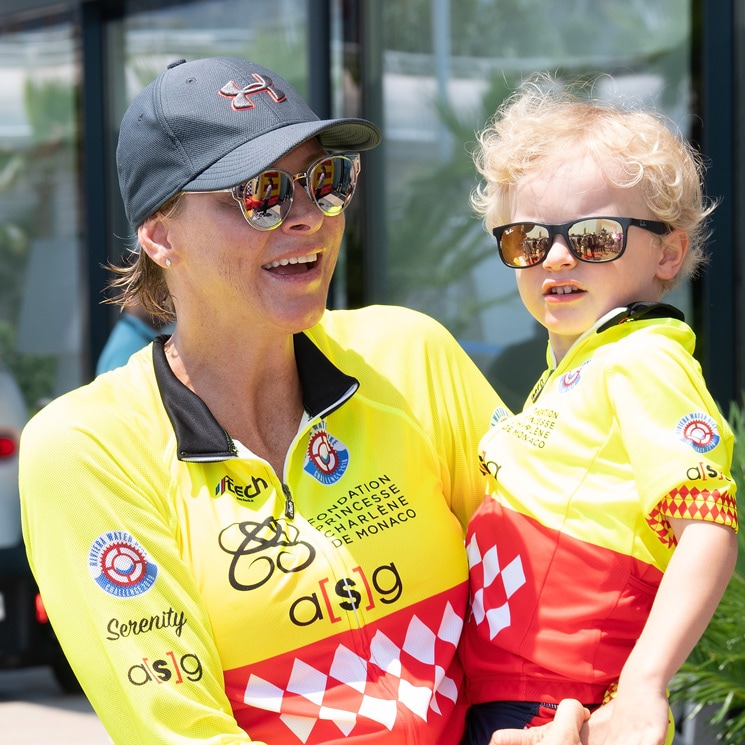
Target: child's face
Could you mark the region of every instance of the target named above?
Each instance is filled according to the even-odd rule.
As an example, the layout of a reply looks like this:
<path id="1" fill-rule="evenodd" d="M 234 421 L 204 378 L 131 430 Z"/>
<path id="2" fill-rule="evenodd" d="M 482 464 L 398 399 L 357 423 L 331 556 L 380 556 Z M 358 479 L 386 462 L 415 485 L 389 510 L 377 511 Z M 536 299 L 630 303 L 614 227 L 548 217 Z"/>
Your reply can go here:
<path id="1" fill-rule="evenodd" d="M 662 253 L 659 239 L 643 229 L 631 226 L 628 231 L 625 251 L 621 257 L 608 263 L 595 264 L 579 261 L 569 250 L 563 237 L 556 236 L 543 263 L 529 268 L 516 270 L 518 289 L 522 300 L 528 310 L 549 332 L 549 340 L 556 359 L 560 360 L 575 340 L 610 310 L 637 301 L 656 301 L 662 296 L 658 274 Z M 512 222 L 533 221 L 548 224 L 559 224 L 586 217 L 601 216 L 655 219 L 636 190 L 616 188 L 607 184 L 599 168 L 591 158 L 583 158 L 558 166 L 546 166 L 520 183 L 515 190 Z"/>

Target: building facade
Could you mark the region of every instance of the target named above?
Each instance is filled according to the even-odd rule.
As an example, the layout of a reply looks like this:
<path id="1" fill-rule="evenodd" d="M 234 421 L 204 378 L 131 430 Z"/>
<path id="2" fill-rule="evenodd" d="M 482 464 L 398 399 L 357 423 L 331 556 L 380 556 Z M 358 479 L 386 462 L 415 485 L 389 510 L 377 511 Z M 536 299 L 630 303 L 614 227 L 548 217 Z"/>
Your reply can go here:
<path id="1" fill-rule="evenodd" d="M 346 308 L 377 302 L 404 304 L 430 313 L 449 327 L 511 405 L 518 406 L 544 365 L 545 338 L 519 302 L 512 273 L 500 264 L 494 243 L 468 209 L 468 194 L 477 182 L 469 154 L 475 134 L 524 75 L 543 69 L 565 78 L 596 77 L 595 93 L 647 103 L 664 112 L 700 148 L 708 164 L 707 191 L 719 204 L 712 221 L 711 257 L 704 275 L 676 292 L 669 301 L 681 307 L 699 335 L 698 354 L 713 393 L 725 411 L 745 386 L 745 316 L 742 271 L 745 249 L 736 237 L 743 223 L 742 148 L 745 96 L 742 89 L 745 10 L 736 0 L 631 0 L 620 5 L 612 0 L 302 0 L 3 0 L 0 10 L 0 355 L 18 380 L 31 407 L 89 380 L 117 312 L 104 303 L 108 262 L 118 262 L 133 246 L 120 202 L 114 160 L 118 123 L 131 98 L 174 59 L 221 55 L 248 57 L 277 71 L 304 93 L 320 116 L 365 116 L 382 126 L 385 145 L 363 156 L 362 187 L 348 214 L 347 236 L 329 303 Z"/>

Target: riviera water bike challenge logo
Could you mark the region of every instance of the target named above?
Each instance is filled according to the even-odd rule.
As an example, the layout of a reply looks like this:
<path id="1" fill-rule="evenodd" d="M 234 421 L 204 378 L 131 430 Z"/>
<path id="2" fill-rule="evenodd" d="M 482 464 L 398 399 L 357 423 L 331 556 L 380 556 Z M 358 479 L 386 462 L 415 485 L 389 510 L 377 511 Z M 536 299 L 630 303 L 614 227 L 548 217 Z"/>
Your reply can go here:
<path id="1" fill-rule="evenodd" d="M 688 414 L 681 418 L 676 427 L 676 433 L 681 440 L 689 445 L 697 452 L 702 454 L 711 451 L 720 443 L 720 437 L 716 423 L 712 417 L 705 413 L 698 412 Z"/>
<path id="2" fill-rule="evenodd" d="M 157 567 L 149 558 L 143 547 L 129 534 L 123 531 L 112 531 L 100 535 L 93 543 L 88 554 L 88 564 L 90 573 L 96 583 L 108 594 L 118 597 L 132 597 L 142 594 L 152 587 L 157 577 Z"/>
<path id="3" fill-rule="evenodd" d="M 314 426 L 311 431 L 303 469 L 320 483 L 328 485 L 335 483 L 340 479 L 347 469 L 349 462 L 349 452 L 346 446 L 327 432 L 324 422 Z"/>

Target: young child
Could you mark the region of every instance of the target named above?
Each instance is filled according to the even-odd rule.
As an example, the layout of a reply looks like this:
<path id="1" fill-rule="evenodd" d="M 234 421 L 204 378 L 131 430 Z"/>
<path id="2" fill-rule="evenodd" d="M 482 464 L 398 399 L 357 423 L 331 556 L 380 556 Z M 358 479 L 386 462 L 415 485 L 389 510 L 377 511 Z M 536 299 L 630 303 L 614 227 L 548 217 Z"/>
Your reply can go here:
<path id="1" fill-rule="evenodd" d="M 664 293 L 702 264 L 706 219 L 713 208 L 702 193 L 702 166 L 693 149 L 657 115 L 582 99 L 544 79 L 533 79 L 504 104 L 481 135 L 475 161 L 486 183 L 473 194 L 473 204 L 496 239 L 501 260 L 515 271 L 520 296 L 530 314 L 548 330 L 548 366 L 519 414 L 496 424 L 480 442 L 481 467 L 488 480 L 486 499 L 471 520 L 467 536 L 472 608 L 461 643 L 471 705 L 466 743 L 487 745 L 493 730 L 544 723 L 562 698 L 577 698 L 591 710 L 612 697 L 606 745 L 662 744 L 671 734 L 666 686 L 702 634 L 724 591 L 735 564 L 737 520 L 734 483 L 730 475 L 733 436 L 706 387 L 693 353 L 695 337 L 679 310 L 659 302 Z"/>

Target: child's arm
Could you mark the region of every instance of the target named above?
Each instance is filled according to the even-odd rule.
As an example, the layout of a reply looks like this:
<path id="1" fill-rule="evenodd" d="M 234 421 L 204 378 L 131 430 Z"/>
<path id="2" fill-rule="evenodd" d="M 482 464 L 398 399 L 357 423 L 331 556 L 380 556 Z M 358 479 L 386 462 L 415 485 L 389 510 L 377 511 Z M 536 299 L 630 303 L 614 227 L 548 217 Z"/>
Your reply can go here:
<path id="1" fill-rule="evenodd" d="M 660 745 L 664 744 L 668 721 L 668 703 L 666 689 L 671 679 L 685 661 L 706 628 L 722 596 L 734 569 L 737 553 L 736 533 L 732 528 L 700 520 L 667 518 L 679 541 L 660 585 L 648 620 L 621 673 L 606 745 Z"/>

